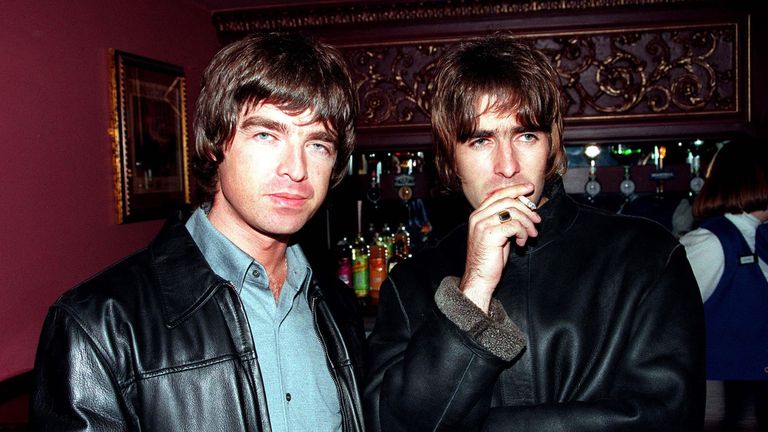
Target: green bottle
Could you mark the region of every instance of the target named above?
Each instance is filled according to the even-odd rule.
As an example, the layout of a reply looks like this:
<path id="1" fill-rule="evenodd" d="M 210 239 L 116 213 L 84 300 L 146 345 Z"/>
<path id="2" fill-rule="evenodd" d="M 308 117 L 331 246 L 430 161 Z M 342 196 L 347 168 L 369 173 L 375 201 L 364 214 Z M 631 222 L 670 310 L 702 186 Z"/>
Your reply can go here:
<path id="1" fill-rule="evenodd" d="M 361 233 L 359 233 L 352 246 L 352 285 L 357 298 L 362 299 L 368 297 L 369 287 L 368 247 Z"/>

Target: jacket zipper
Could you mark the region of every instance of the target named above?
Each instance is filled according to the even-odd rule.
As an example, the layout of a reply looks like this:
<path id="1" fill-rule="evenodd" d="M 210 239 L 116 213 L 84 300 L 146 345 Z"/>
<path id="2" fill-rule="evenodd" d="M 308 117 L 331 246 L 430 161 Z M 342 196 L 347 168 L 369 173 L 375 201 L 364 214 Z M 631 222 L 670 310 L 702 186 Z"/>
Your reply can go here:
<path id="1" fill-rule="evenodd" d="M 326 366 L 334 382 L 337 392 L 337 397 L 339 402 L 342 421 L 342 430 L 347 430 L 347 418 L 344 407 L 343 408 L 344 403 L 342 399 L 342 395 L 337 377 L 331 366 L 332 364 L 329 354 L 326 342 L 323 337 L 318 325 L 317 307 L 318 295 L 313 292 L 311 305 L 311 309 L 313 316 L 313 322 L 316 334 L 323 348 L 326 359 Z"/>

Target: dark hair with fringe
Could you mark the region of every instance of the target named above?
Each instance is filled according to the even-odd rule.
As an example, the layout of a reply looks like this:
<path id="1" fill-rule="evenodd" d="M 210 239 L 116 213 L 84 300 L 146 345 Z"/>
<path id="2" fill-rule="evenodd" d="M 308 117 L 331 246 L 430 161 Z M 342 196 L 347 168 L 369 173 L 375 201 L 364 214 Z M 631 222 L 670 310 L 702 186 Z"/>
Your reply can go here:
<path id="1" fill-rule="evenodd" d="M 503 114 L 516 112 L 517 121 L 524 127 L 545 132 L 549 135 L 550 146 L 546 177 L 548 181 L 556 176 L 565 174 L 567 160 L 562 140 L 562 129 L 561 98 L 558 76 L 547 57 L 542 52 L 506 33 L 497 33 L 492 35 L 463 42 L 442 57 L 437 66 L 436 91 L 432 100 L 431 119 L 435 143 L 435 159 L 438 173 L 443 183 L 451 189 L 460 189 L 460 180 L 456 172 L 455 147 L 470 138 L 475 131 L 480 113 L 476 112 L 477 103 L 485 96 L 489 96 L 492 103 L 486 110 Z"/>
<path id="2" fill-rule="evenodd" d="M 763 210 L 768 210 L 768 143 L 759 141 L 754 138 L 741 138 L 730 141 L 718 150 L 709 165 L 704 185 L 694 200 L 693 207 L 693 214 L 696 219 L 703 219 L 731 213 L 739 214 L 743 212 L 751 212 Z"/>
<path id="3" fill-rule="evenodd" d="M 195 126 L 196 142 L 191 158 L 193 174 L 197 181 L 197 203 L 211 201 L 218 185 L 218 166 L 223 161 L 225 147 L 229 145 L 235 133 L 240 113 L 262 103 L 272 104 L 292 115 L 299 114 L 308 109 L 312 110 L 314 120 L 323 122 L 327 130 L 336 136 L 337 155 L 331 179 L 331 187 L 339 183 L 345 174 L 347 161 L 353 149 L 355 137 L 355 120 L 357 113 L 357 99 L 347 66 L 339 51 L 330 46 L 303 35 L 291 33 L 272 32 L 250 35 L 225 47 L 216 54 L 204 72 L 202 88 L 196 104 Z"/>

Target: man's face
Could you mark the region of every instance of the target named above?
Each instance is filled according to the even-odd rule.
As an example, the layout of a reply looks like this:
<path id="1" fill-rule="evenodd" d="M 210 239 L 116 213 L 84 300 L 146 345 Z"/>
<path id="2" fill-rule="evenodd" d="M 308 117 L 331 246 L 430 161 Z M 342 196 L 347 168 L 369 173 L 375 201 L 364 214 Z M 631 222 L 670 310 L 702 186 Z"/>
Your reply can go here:
<path id="1" fill-rule="evenodd" d="M 478 102 L 476 113 L 481 111 L 475 134 L 466 142 L 457 144 L 455 155 L 458 174 L 461 181 L 463 192 L 472 206 L 476 209 L 493 192 L 505 186 L 523 183 L 530 183 L 534 185 L 534 191 L 528 198 L 538 205 L 543 189 L 550 146 L 548 134 L 544 132 L 527 130 L 518 124 L 516 117 L 517 111 L 502 113 L 487 110 L 490 99 L 485 97 Z"/>
<path id="2" fill-rule="evenodd" d="M 283 238 L 297 232 L 313 215 L 325 199 L 336 157 L 336 135 L 328 131 L 321 122 L 312 122 L 310 110 L 297 115 L 286 114 L 279 107 L 269 104 L 260 104 L 240 113 L 236 132 L 231 142 L 224 152 L 224 159 L 218 169 L 219 187 L 215 195 L 212 212 L 217 211 L 217 219 L 223 215 L 227 224 L 235 224 L 238 229 L 253 230 L 273 238 Z"/>

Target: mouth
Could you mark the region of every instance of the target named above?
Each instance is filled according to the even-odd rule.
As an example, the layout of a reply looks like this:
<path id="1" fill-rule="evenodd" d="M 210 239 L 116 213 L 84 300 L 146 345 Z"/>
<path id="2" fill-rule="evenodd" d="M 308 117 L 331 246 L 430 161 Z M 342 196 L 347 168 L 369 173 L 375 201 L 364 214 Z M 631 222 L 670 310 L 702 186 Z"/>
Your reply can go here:
<path id="1" fill-rule="evenodd" d="M 302 207 L 310 198 L 310 196 L 306 194 L 299 194 L 288 192 L 277 192 L 269 195 L 274 202 L 280 206 L 291 208 L 295 208 Z"/>
<path id="2" fill-rule="evenodd" d="M 485 194 L 484 200 L 487 200 L 490 196 L 494 194 L 499 190 L 502 188 L 495 188 Z"/>
<path id="3" fill-rule="evenodd" d="M 498 187 L 495 187 L 485 194 L 484 200 L 485 199 L 489 199 L 488 198 L 493 195 L 500 190 L 513 185 L 518 184 L 516 183 L 511 183 L 509 184 L 505 184 Z M 530 195 L 528 196 L 533 195 L 533 191 Z M 528 206 L 528 204 L 525 205 Z"/>

